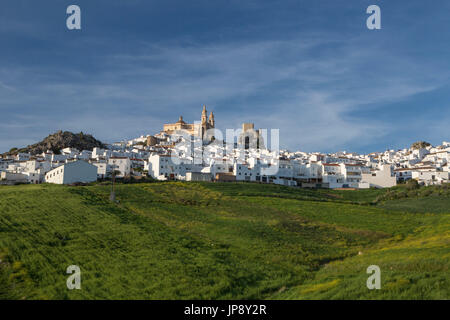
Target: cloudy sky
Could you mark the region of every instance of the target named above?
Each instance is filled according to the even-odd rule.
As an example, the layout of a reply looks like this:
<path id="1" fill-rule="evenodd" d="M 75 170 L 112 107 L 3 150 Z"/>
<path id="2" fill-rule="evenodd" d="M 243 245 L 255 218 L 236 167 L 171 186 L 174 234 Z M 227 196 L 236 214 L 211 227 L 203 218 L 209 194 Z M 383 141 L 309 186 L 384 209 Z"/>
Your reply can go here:
<path id="1" fill-rule="evenodd" d="M 254 122 L 257 128 L 280 128 L 280 146 L 294 150 L 331 152 L 340 150 L 367 152 L 406 147 L 416 140 L 424 140 L 437 144 L 450 139 L 450 0 L 419 1 L 343 0 L 292 1 L 190 0 L 181 1 L 117 0 L 3 0 L 0 6 L 0 152 L 33 143 L 58 130 L 90 133 L 102 141 L 111 142 L 159 132 L 165 122 L 175 122 L 181 114 L 186 121 L 199 120 L 202 103 L 215 113 L 217 128 L 239 128 L 242 122 Z M 72 4 L 80 5 L 82 14 L 82 30 L 69 31 L 66 26 L 66 8 Z M 368 30 L 366 9 L 372 3 L 381 7 L 382 30 Z"/>

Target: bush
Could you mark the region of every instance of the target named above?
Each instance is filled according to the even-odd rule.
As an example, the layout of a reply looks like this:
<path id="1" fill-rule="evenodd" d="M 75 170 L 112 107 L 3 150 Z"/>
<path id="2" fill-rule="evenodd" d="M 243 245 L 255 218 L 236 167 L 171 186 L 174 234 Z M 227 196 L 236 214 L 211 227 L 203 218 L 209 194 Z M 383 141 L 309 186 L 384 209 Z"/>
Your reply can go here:
<path id="1" fill-rule="evenodd" d="M 404 191 L 401 191 L 397 193 L 395 197 L 395 199 L 399 199 L 406 198 L 408 197 L 408 193 Z"/>
<path id="2" fill-rule="evenodd" d="M 412 190 L 419 189 L 420 187 L 417 180 L 413 179 L 411 179 L 406 182 L 406 187 L 408 190 Z"/>
<path id="3" fill-rule="evenodd" d="M 418 196 L 419 195 L 416 191 L 412 190 L 412 191 L 407 192 L 407 197 L 413 198 Z"/>
<path id="4" fill-rule="evenodd" d="M 439 191 L 438 189 L 433 192 L 433 190 L 431 189 L 426 189 L 424 190 L 419 194 L 424 197 L 429 196 L 434 193 L 437 193 L 437 195 L 439 195 Z"/>

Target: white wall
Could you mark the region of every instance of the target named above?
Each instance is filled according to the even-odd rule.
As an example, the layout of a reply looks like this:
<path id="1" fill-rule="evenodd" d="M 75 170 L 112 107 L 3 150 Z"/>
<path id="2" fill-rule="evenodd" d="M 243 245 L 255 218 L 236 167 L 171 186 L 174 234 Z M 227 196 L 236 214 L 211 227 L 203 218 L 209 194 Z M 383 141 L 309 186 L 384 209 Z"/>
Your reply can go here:
<path id="1" fill-rule="evenodd" d="M 396 185 L 396 179 L 395 175 L 392 174 L 391 167 L 390 165 L 383 165 L 380 170 L 375 171 L 367 174 L 363 173 L 362 176 L 362 182 L 366 182 L 369 183 L 370 187 L 383 188 L 387 188 L 392 187 Z"/>
<path id="2" fill-rule="evenodd" d="M 78 161 L 67 163 L 48 172 L 45 177 L 45 181 L 49 183 L 62 184 L 69 184 L 79 182 L 85 183 L 92 182 L 97 180 L 97 167 L 82 160 Z"/>

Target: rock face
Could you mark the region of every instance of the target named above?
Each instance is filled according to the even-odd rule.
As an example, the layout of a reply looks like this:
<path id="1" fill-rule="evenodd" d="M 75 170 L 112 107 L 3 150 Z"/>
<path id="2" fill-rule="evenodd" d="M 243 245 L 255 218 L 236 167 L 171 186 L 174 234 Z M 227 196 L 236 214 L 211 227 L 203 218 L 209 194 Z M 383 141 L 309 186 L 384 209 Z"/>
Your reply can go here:
<path id="1" fill-rule="evenodd" d="M 100 141 L 96 139 L 91 135 L 81 132 L 77 134 L 71 132 L 65 131 L 59 131 L 55 133 L 50 135 L 40 142 L 30 145 L 25 148 L 17 149 L 4 154 L 9 155 L 16 154 L 20 152 L 25 153 L 29 153 L 33 155 L 41 153 L 50 150 L 58 154 L 60 150 L 68 147 L 75 148 L 79 150 L 91 150 L 96 147 L 105 148 L 105 145 Z"/>
<path id="2" fill-rule="evenodd" d="M 418 149 L 425 148 L 431 145 L 430 143 L 423 141 L 418 141 L 414 143 L 411 146 L 412 149 Z"/>

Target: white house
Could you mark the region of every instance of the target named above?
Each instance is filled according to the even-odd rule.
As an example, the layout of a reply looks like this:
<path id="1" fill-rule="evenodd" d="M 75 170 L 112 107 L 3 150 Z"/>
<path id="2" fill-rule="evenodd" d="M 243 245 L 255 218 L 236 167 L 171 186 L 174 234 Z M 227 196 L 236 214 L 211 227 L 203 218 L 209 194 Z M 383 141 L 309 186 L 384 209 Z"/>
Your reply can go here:
<path id="1" fill-rule="evenodd" d="M 1 172 L 0 173 L 0 184 L 9 184 L 22 183 L 26 183 L 28 182 L 28 178 L 26 174 L 21 173 L 3 172 L 5 171 Z"/>
<path id="2" fill-rule="evenodd" d="M 79 182 L 85 183 L 92 182 L 97 180 L 97 167 L 83 160 L 78 160 L 80 161 L 69 162 L 50 171 L 46 173 L 45 178 L 45 182 L 49 183 L 60 184 L 69 184 Z"/>
<path id="3" fill-rule="evenodd" d="M 94 161 L 93 160 L 92 164 L 97 167 L 97 175 L 98 179 L 103 179 L 110 175 L 110 167 L 106 162 Z"/>
<path id="4" fill-rule="evenodd" d="M 329 188 L 340 188 L 344 186 L 345 181 L 343 173 L 341 172 L 342 168 L 343 167 L 339 164 L 333 163 L 323 163 L 322 166 L 322 171 L 321 173 L 322 177 L 322 181 L 323 183 L 328 185 Z"/>
<path id="5" fill-rule="evenodd" d="M 23 175 L 24 173 L 27 177 L 29 183 L 34 184 L 38 184 L 42 182 L 43 178 L 43 174 L 41 174 L 40 170 L 36 170 L 38 171 L 32 171 L 24 172 Z"/>
<path id="6" fill-rule="evenodd" d="M 180 158 L 180 157 L 162 154 L 151 154 L 148 161 L 149 175 L 156 179 L 161 180 L 187 180 L 187 175 L 186 177 L 187 172 L 201 172 L 202 168 L 201 164 L 193 164 L 191 159 L 187 158 Z"/>
<path id="7" fill-rule="evenodd" d="M 6 171 L 8 168 L 9 164 L 13 162 L 13 160 L 11 159 L 0 159 L 0 171 Z"/>
<path id="8" fill-rule="evenodd" d="M 361 186 L 359 185 L 362 179 L 362 175 L 361 177 L 362 172 L 361 168 L 362 166 L 358 164 L 346 164 L 340 163 L 341 168 L 341 172 L 343 175 L 346 181 L 344 185 L 344 187 L 359 188 L 364 187 L 366 186 Z"/>
<path id="9" fill-rule="evenodd" d="M 418 168 L 412 172 L 412 178 L 416 180 L 421 184 L 428 185 L 447 183 L 449 182 L 449 172 L 447 171 L 438 171 L 434 168 L 424 167 L 420 168 Z"/>
<path id="10" fill-rule="evenodd" d="M 195 172 L 187 172 L 186 175 L 186 181 L 203 181 L 210 182 L 211 180 L 211 173 Z"/>
<path id="11" fill-rule="evenodd" d="M 150 162 L 149 169 L 150 169 L 149 174 L 154 178 L 160 180 L 175 179 L 174 164 L 171 160 L 171 156 L 169 155 L 152 154 L 149 158 L 149 164 Z"/>
<path id="12" fill-rule="evenodd" d="M 392 173 L 391 165 L 385 164 L 381 166 L 380 170 L 375 170 L 368 173 L 362 173 L 362 182 L 368 182 L 370 187 L 381 188 L 387 188 L 392 187 L 396 185 L 396 176 Z"/>
<path id="13" fill-rule="evenodd" d="M 256 181 L 256 170 L 253 170 L 253 168 L 249 167 L 248 163 L 235 163 L 233 167 L 233 172 L 236 177 L 237 182 L 238 181 Z M 228 172 L 228 170 L 226 170 L 222 172 Z"/>
<path id="14" fill-rule="evenodd" d="M 121 171 L 115 176 L 121 178 L 122 178 L 130 175 L 131 167 L 131 162 L 130 158 L 126 157 L 110 157 L 107 163 L 111 166 L 111 170 L 117 171 Z"/>
<path id="15" fill-rule="evenodd" d="M 15 156 L 15 160 L 18 161 L 26 161 L 30 159 L 31 155 L 27 153 L 19 153 Z"/>

